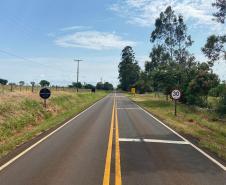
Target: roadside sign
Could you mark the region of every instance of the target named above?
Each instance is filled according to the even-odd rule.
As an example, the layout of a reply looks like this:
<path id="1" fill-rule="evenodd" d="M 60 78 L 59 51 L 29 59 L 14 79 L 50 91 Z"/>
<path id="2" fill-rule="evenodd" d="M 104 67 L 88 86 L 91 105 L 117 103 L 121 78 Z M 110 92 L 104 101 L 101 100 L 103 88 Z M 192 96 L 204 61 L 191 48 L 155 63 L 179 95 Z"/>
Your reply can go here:
<path id="1" fill-rule="evenodd" d="M 181 96 L 181 92 L 178 90 L 176 89 L 172 91 L 171 95 L 174 100 L 179 100 Z"/>
<path id="2" fill-rule="evenodd" d="M 97 90 L 93 87 L 91 90 L 92 93 L 95 93 L 96 91 Z"/>
<path id="3" fill-rule="evenodd" d="M 136 89 L 135 88 L 131 88 L 131 93 L 134 94 L 136 93 Z"/>
<path id="4" fill-rule="evenodd" d="M 181 93 L 180 90 L 175 89 L 175 91 L 174 89 L 171 93 L 172 98 L 174 99 L 175 105 L 174 111 L 174 115 L 177 116 L 177 99 L 178 101 L 181 97 Z"/>
<path id="5" fill-rule="evenodd" d="M 39 93 L 40 96 L 43 100 L 44 98 L 44 107 L 46 107 L 46 101 L 51 95 L 51 91 L 47 88 L 42 88 Z"/>
<path id="6" fill-rule="evenodd" d="M 42 88 L 39 93 L 40 97 L 43 99 L 48 99 L 51 95 L 51 91 L 47 88 Z"/>

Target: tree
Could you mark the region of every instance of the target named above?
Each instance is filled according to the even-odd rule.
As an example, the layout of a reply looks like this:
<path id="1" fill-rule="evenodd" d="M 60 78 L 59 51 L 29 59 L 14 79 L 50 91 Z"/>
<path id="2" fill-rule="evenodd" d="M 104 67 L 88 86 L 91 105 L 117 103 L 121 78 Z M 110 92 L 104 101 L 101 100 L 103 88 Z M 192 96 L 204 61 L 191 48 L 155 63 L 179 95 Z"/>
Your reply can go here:
<path id="1" fill-rule="evenodd" d="M 194 60 L 194 56 L 189 53 L 188 49 L 193 43 L 191 36 L 187 32 L 187 27 L 183 19 L 182 15 L 177 16 L 170 6 L 163 12 L 161 12 L 159 18 L 156 19 L 155 24 L 155 28 L 151 35 L 150 41 L 155 44 L 154 45 L 150 54 L 151 62 L 147 63 L 149 67 L 148 71 L 153 70 L 153 73 L 149 75 L 152 80 L 153 87 L 155 91 L 163 91 L 167 98 L 173 88 L 177 88 L 181 89 L 183 94 L 187 87 L 190 80 L 190 66 Z"/>
<path id="2" fill-rule="evenodd" d="M 0 84 L 3 85 L 7 85 L 8 81 L 9 80 L 4 79 L 0 79 Z"/>
<path id="3" fill-rule="evenodd" d="M 225 49 L 226 41 L 226 35 L 211 35 L 207 40 L 206 44 L 205 45 L 202 49 L 202 51 L 205 55 L 210 60 L 209 62 L 212 66 L 214 63 L 214 62 L 222 58 L 224 60 L 226 60 L 226 47 Z M 212 5 L 218 9 L 218 12 L 214 13 L 213 16 L 215 17 L 217 22 L 224 24 L 225 23 L 226 13 L 226 0 L 216 0 L 216 2 L 212 4 Z"/>
<path id="4" fill-rule="evenodd" d="M 38 83 L 42 86 L 40 87 L 45 87 L 48 86 L 46 87 L 50 86 L 50 82 L 49 82 L 46 80 L 42 80 Z"/>
<path id="5" fill-rule="evenodd" d="M 107 82 L 106 81 L 103 85 L 104 90 L 113 90 L 113 85 L 111 83 Z"/>
<path id="6" fill-rule="evenodd" d="M 19 81 L 20 90 L 20 92 L 23 85 L 24 87 L 25 83 L 24 81 Z"/>
<path id="7" fill-rule="evenodd" d="M 135 83 L 139 78 L 140 68 L 138 65 L 137 61 L 135 59 L 135 55 L 133 50 L 131 46 L 127 46 L 122 50 L 121 61 L 118 66 L 119 74 L 120 88 L 121 86 L 122 90 L 129 91 L 129 90 Z"/>
<path id="8" fill-rule="evenodd" d="M 142 94 L 146 92 L 151 92 L 152 88 L 151 90 L 151 83 L 148 77 L 148 74 L 147 73 L 142 71 L 140 74 L 140 78 L 139 79 L 134 85 L 134 86 L 139 93 Z"/>
<path id="9" fill-rule="evenodd" d="M 76 83 L 78 82 L 72 82 L 72 84 L 68 86 L 71 88 L 82 88 L 82 83 L 80 82 Z"/>
<path id="10" fill-rule="evenodd" d="M 96 89 L 103 90 L 113 90 L 113 85 L 112 84 L 108 82 L 102 83 L 103 82 L 98 82 L 96 85 Z"/>
<path id="11" fill-rule="evenodd" d="M 170 6 L 168 7 L 167 7 L 165 11 L 160 13 L 160 14 L 159 18 L 156 19 L 155 24 L 155 30 L 152 32 L 151 37 L 151 42 L 153 43 L 158 40 L 159 41 L 159 45 L 161 45 L 168 51 L 166 52 L 170 54 L 170 58 L 172 61 L 173 57 L 173 49 L 175 44 L 174 33 L 175 29 L 174 20 L 176 20 L 176 16 L 175 16 L 174 12 Z"/>
<path id="12" fill-rule="evenodd" d="M 207 97 L 210 89 L 214 88 L 215 87 L 219 84 L 219 79 L 217 75 L 213 73 L 212 72 L 208 64 L 206 63 L 201 63 L 198 68 L 198 70 L 193 80 L 189 83 L 189 87 L 187 91 L 188 97 L 188 103 L 190 104 L 194 104 L 202 106 L 206 106 L 207 104 Z"/>
<path id="13" fill-rule="evenodd" d="M 225 22 L 226 14 L 226 0 L 216 0 L 215 3 L 211 4 L 218 9 L 218 12 L 217 12 L 213 14 L 215 17 L 217 22 L 219 22 L 223 24 Z"/>
<path id="14" fill-rule="evenodd" d="M 85 84 L 84 87 L 85 89 L 89 89 L 96 88 L 91 84 Z"/>
<path id="15" fill-rule="evenodd" d="M 166 49 L 161 45 L 156 45 L 158 46 L 154 46 L 151 51 L 149 56 L 151 60 L 150 64 L 149 62 L 149 67 L 152 67 L 149 69 L 149 73 L 152 70 L 154 70 L 160 67 L 163 67 L 170 63 L 170 58 L 169 53 L 167 53 Z M 148 72 L 147 69 L 146 72 Z"/>
<path id="16" fill-rule="evenodd" d="M 20 81 L 19 84 L 20 86 L 24 86 L 25 84 L 25 82 L 24 81 Z"/>
<path id="17" fill-rule="evenodd" d="M 96 85 L 96 89 L 103 90 L 104 86 L 102 82 L 98 82 Z"/>
<path id="18" fill-rule="evenodd" d="M 184 58 L 187 54 L 187 48 L 191 46 L 193 42 L 191 39 L 191 36 L 187 34 L 187 27 L 184 23 L 183 18 L 183 16 L 179 15 L 178 17 L 169 5 L 164 12 L 161 12 L 159 18 L 156 19 L 155 24 L 155 28 L 151 35 L 151 37 L 150 41 L 153 43 L 157 41 L 158 41 L 158 45 L 160 45 L 170 57 L 171 62 L 172 61 L 174 60 L 180 63 Z"/>
<path id="19" fill-rule="evenodd" d="M 17 84 L 12 82 L 8 84 L 10 85 L 10 91 L 13 92 L 13 86 L 15 86 Z"/>
<path id="20" fill-rule="evenodd" d="M 219 60 L 221 58 L 225 60 L 226 60 L 226 51 L 225 47 L 226 41 L 226 35 L 222 36 L 211 35 L 207 40 L 206 44 L 205 45 L 202 49 L 202 50 L 206 57 L 211 61 L 208 62 L 212 65 L 213 65 L 215 61 Z"/>
<path id="21" fill-rule="evenodd" d="M 35 82 L 30 82 L 32 86 L 32 94 L 34 91 Z"/>
<path id="22" fill-rule="evenodd" d="M 219 97 L 223 94 L 226 89 L 226 84 L 222 83 L 223 84 L 220 84 L 217 86 L 213 88 L 209 91 L 209 95 L 215 97 Z"/>
<path id="23" fill-rule="evenodd" d="M 217 111 L 221 116 L 226 115 L 226 87 L 220 97 L 220 99 L 217 106 Z"/>

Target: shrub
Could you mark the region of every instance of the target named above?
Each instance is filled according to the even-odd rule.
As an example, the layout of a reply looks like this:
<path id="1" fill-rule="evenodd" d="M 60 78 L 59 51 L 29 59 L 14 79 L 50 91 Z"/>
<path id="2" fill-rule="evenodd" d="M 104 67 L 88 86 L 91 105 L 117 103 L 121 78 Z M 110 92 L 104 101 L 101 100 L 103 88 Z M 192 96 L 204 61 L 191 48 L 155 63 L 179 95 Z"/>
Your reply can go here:
<path id="1" fill-rule="evenodd" d="M 222 96 L 221 94 L 220 99 L 217 106 L 217 113 L 221 115 L 221 116 L 226 115 L 226 90 L 225 88 L 224 93 L 222 93 Z"/>

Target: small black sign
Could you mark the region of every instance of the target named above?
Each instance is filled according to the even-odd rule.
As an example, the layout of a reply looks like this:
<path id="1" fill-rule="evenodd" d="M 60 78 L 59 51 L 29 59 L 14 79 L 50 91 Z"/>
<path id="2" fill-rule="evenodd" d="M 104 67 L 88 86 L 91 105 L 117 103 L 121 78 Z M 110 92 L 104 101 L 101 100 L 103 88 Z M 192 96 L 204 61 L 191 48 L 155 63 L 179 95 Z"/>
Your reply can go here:
<path id="1" fill-rule="evenodd" d="M 51 95 L 51 91 L 47 88 L 42 88 L 44 89 L 41 89 L 39 93 L 40 97 L 44 99 L 48 99 Z"/>
<path id="2" fill-rule="evenodd" d="M 96 89 L 94 88 L 92 88 L 91 91 L 93 93 L 95 93 Z"/>

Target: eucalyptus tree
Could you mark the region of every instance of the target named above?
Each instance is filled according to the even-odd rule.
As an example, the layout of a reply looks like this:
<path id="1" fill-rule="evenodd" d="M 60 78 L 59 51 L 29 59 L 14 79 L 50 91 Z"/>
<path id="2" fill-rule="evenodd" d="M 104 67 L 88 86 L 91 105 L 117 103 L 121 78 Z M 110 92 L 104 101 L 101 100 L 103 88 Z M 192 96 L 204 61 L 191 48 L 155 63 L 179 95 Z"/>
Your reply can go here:
<path id="1" fill-rule="evenodd" d="M 140 68 L 136 60 L 135 59 L 135 54 L 131 46 L 126 46 L 122 51 L 121 57 L 121 61 L 118 66 L 119 76 L 120 86 L 122 89 L 123 90 L 128 91 L 136 82 L 139 78 L 140 72 Z"/>
<path id="2" fill-rule="evenodd" d="M 216 0 L 212 5 L 217 8 L 218 11 L 213 14 L 215 16 L 216 20 L 217 21 L 221 23 L 225 23 L 226 15 L 226 0 Z"/>
<path id="3" fill-rule="evenodd" d="M 150 40 L 154 45 L 150 54 L 151 61 L 149 65 L 154 67 L 154 71 L 152 76 L 154 83 L 154 88 L 160 89 L 162 91 L 168 96 L 173 88 L 179 88 L 183 91 L 185 91 L 188 85 L 189 81 L 189 68 L 191 64 L 191 60 L 195 60 L 188 50 L 190 46 L 192 46 L 193 42 L 190 35 L 187 32 L 187 27 L 185 23 L 182 15 L 176 15 L 170 5 L 165 11 L 160 13 L 160 16 L 156 19 L 155 23 L 155 27 L 151 34 Z"/>
<path id="4" fill-rule="evenodd" d="M 188 53 L 187 48 L 191 46 L 193 42 L 190 35 L 187 32 L 187 27 L 185 23 L 182 15 L 176 15 L 171 6 L 168 6 L 165 11 L 160 13 L 160 16 L 156 19 L 155 24 L 155 28 L 151 34 L 151 38 L 150 41 L 156 45 L 160 45 L 163 49 L 164 48 L 165 52 L 169 54 L 171 62 L 172 61 L 177 61 L 178 63 L 182 62 L 181 60 L 185 61 L 186 57 L 187 53 Z"/>
<path id="5" fill-rule="evenodd" d="M 205 55 L 209 60 L 209 64 L 214 65 L 214 62 L 221 59 L 225 61 L 226 61 L 226 34 L 221 34 L 223 35 L 211 35 L 208 39 L 207 37 L 207 41 L 205 45 L 202 49 L 202 50 Z M 216 2 L 211 5 L 215 7 L 219 10 L 217 12 L 212 15 L 216 18 L 213 20 L 215 20 L 220 23 L 223 24 L 225 23 L 226 13 L 226 0 L 216 0 Z"/>

